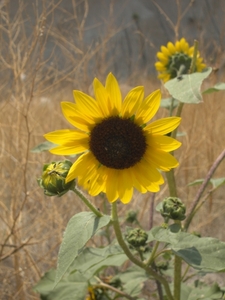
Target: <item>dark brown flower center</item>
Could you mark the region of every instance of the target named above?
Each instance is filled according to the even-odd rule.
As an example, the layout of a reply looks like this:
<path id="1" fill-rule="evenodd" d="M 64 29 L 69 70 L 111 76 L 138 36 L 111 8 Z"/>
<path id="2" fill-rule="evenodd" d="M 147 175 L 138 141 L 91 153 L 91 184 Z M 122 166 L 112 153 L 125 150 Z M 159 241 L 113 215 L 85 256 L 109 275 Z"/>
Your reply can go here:
<path id="1" fill-rule="evenodd" d="M 123 169 L 128 168 L 133 166 L 140 161 L 144 154 L 147 148 L 146 139 L 142 128 L 136 124 L 130 119 L 123 119 L 117 116 L 105 119 L 100 123 L 95 126 L 91 132 L 89 145 L 91 150 L 93 154 L 100 163 L 105 166 L 109 168 L 119 169 Z"/>

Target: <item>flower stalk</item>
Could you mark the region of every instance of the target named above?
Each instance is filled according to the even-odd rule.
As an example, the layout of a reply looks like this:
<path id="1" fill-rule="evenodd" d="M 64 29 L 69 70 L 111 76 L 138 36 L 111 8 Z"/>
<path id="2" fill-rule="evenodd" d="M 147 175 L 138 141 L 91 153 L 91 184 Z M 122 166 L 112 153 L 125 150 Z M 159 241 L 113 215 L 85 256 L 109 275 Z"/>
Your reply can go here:
<path id="1" fill-rule="evenodd" d="M 74 187 L 73 191 L 76 195 L 80 196 L 79 197 L 88 208 L 98 217 L 102 217 L 104 215 L 87 199 L 84 195 L 84 194 L 75 187 Z"/>

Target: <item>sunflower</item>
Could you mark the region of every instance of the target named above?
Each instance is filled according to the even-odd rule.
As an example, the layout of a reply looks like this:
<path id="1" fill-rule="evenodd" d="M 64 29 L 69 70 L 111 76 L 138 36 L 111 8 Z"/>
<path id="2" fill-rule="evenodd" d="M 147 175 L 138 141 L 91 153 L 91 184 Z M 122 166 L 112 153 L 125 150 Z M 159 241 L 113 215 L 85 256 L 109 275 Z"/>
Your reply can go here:
<path id="1" fill-rule="evenodd" d="M 95 196 L 104 191 L 110 203 L 118 199 L 127 204 L 131 200 L 134 188 L 143 193 L 148 191 L 155 192 L 159 191 L 159 186 L 165 182 L 159 170 L 167 171 L 178 166 L 178 161 L 168 152 L 177 149 L 181 143 L 170 137 L 165 135 L 177 128 L 181 119 L 177 117 L 169 117 L 147 124 L 157 111 L 160 105 L 161 95 L 159 89 L 144 98 L 144 87 L 138 86 L 130 91 L 122 102 L 121 92 L 116 78 L 110 73 L 107 77 L 105 87 L 96 77 L 93 82 L 95 99 L 77 89 L 73 92 L 76 103 L 62 102 L 61 105 L 64 116 L 77 129 L 63 129 L 45 134 L 45 139 L 58 145 L 49 151 L 54 154 L 63 155 L 81 154 L 71 167 L 66 178 L 66 183 L 77 177 L 78 184 L 87 189 L 90 195 Z"/>
<path id="2" fill-rule="evenodd" d="M 157 52 L 157 57 L 159 61 L 155 63 L 155 68 L 159 73 L 158 78 L 163 80 L 163 82 L 167 82 L 167 81 L 176 77 L 183 74 L 187 74 L 190 68 L 194 50 L 194 47 L 190 47 L 186 40 L 183 38 L 174 44 L 172 42 L 168 42 L 167 47 L 161 45 L 161 52 Z M 203 62 L 203 58 L 200 57 L 200 54 L 198 50 L 195 68 L 194 72 L 200 72 L 207 66 Z"/>

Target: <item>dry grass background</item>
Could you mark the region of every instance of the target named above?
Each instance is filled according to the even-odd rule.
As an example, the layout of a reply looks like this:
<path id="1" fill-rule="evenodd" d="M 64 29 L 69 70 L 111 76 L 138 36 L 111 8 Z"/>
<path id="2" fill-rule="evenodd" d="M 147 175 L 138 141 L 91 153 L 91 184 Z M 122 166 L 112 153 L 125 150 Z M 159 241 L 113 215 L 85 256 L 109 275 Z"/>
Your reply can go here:
<path id="1" fill-rule="evenodd" d="M 33 147 L 44 141 L 43 134 L 52 130 L 69 127 L 61 114 L 60 105 L 61 100 L 72 101 L 72 89 L 79 89 L 89 93 L 93 77 L 90 70 L 94 70 L 94 74 L 103 81 L 108 71 L 108 67 L 115 58 L 107 56 L 110 38 L 118 32 L 117 28 L 109 27 L 108 35 L 104 40 L 100 37 L 98 43 L 92 47 L 86 47 L 82 39 L 84 33 L 88 7 L 88 1 L 71 1 L 75 9 L 70 16 L 61 9 L 61 13 L 65 13 L 65 18 L 74 17 L 74 31 L 77 35 L 79 47 L 75 46 L 70 39 L 65 39 L 64 28 L 55 28 L 53 20 L 54 13 L 62 1 L 33 1 L 33 18 L 24 13 L 27 1 L 18 1 L 18 8 L 14 14 L 11 13 L 12 1 L 1 1 L 0 43 L 0 96 L 0 187 L 0 299 L 40 299 L 32 290 L 32 287 L 47 270 L 56 266 L 57 255 L 65 226 L 72 215 L 85 209 L 81 202 L 71 192 L 60 198 L 45 197 L 42 190 L 37 185 L 36 178 L 41 175 L 43 163 L 61 159 L 46 152 L 38 154 L 29 152 Z M 188 206 L 193 199 L 198 187 L 187 187 L 188 183 L 199 178 L 203 178 L 215 159 L 224 148 L 225 126 L 224 127 L 225 96 L 224 92 L 204 96 L 204 102 L 198 105 L 188 105 L 184 107 L 180 131 L 187 134 L 180 139 L 184 145 L 176 153 L 181 165 L 176 171 L 179 196 Z M 225 212 L 224 199 L 225 190 L 223 186 L 219 191 L 212 194 L 193 223 L 192 228 L 205 236 L 209 235 L 225 240 L 223 225 Z M 166 92 L 154 75 L 147 74 L 137 69 L 128 76 L 119 78 L 124 95 L 131 86 L 144 85 L 147 94 L 160 87 L 166 96 Z M 138 209 L 142 225 L 148 230 L 150 215 L 151 195 L 140 195 L 136 193 L 133 201 L 127 206 L 121 206 L 121 215 L 129 208 Z M 53 49 L 46 58 L 46 46 L 48 39 L 54 39 L 55 45 L 59 46 L 68 60 L 63 69 Z M 165 184 L 160 192 L 156 196 L 156 203 L 169 193 Z M 215 71 L 206 82 L 207 87 L 219 81 Z M 214 177 L 224 177 L 225 162 L 222 162 Z M 105 201 L 98 197 L 92 201 L 103 210 Z M 156 116 L 166 116 L 168 111 L 161 109 Z M 154 219 L 156 224 L 161 219 L 155 214 Z M 80 16 L 79 7 L 82 3 L 83 10 Z M 118 71 L 113 70 L 116 76 Z"/>

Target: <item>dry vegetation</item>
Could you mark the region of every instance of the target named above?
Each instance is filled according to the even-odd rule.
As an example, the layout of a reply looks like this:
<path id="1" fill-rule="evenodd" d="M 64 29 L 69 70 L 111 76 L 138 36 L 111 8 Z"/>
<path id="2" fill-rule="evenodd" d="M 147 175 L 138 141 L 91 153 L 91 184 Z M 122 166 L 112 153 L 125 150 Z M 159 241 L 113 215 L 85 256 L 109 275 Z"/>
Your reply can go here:
<path id="1" fill-rule="evenodd" d="M 44 152 L 37 154 L 30 152 L 33 147 L 44 141 L 43 134 L 52 130 L 69 127 L 60 112 L 60 100 L 72 100 L 72 89 L 76 88 L 88 93 L 94 75 L 103 80 L 113 64 L 113 57 L 107 57 L 111 38 L 122 29 L 114 28 L 112 23 L 107 21 L 104 38 L 100 36 L 96 44 L 86 45 L 83 40 L 88 9 L 88 1 L 72 1 L 73 11 L 64 11 L 60 5 L 61 1 L 32 1 L 31 9 L 33 18 L 26 11 L 26 1 L 9 1 L 1 1 L 0 32 L 0 91 L 1 96 L 0 103 L 0 221 L 0 298 L 5 300 L 10 299 L 40 299 L 32 290 L 32 287 L 47 270 L 56 266 L 57 253 L 62 239 L 62 235 L 69 218 L 76 213 L 85 209 L 80 201 L 71 192 L 60 198 L 46 198 L 35 180 L 41 173 L 43 164 L 59 158 Z M 216 94 L 204 96 L 204 103 L 197 105 L 188 105 L 184 108 L 182 124 L 179 130 L 187 134 L 181 138 L 184 146 L 176 153 L 181 165 L 176 171 L 178 182 L 179 195 L 189 206 L 198 187 L 187 187 L 188 183 L 198 178 L 203 178 L 207 171 L 224 147 L 225 126 L 224 128 L 225 95 L 223 91 Z M 210 235 L 225 240 L 223 227 L 225 210 L 224 203 L 224 187 L 211 195 L 192 226 L 204 235 Z M 132 75 L 119 79 L 123 86 L 124 93 L 132 85 L 144 85 L 148 93 L 161 86 L 153 75 L 140 76 L 141 72 L 133 70 Z M 135 194 L 135 198 L 129 206 L 139 210 L 140 218 L 145 228 L 149 228 L 151 195 L 141 195 Z M 73 26 L 68 28 L 65 21 L 60 28 L 55 26 L 53 18 L 57 11 L 67 20 L 73 20 Z M 215 177 L 224 177 L 225 162 L 223 162 L 216 172 Z M 166 184 L 156 197 L 156 201 L 168 195 Z M 211 85 L 217 82 L 216 72 L 206 83 Z M 102 210 L 105 202 L 98 197 L 95 202 Z M 50 40 L 54 45 L 50 54 L 45 47 Z M 162 108 L 157 116 L 166 116 L 167 112 Z M 116 76 L 120 75 L 120 70 L 112 69 Z M 157 223 L 160 217 L 155 213 L 154 219 Z M 12 6 L 17 2 L 17 9 L 12 10 Z M 75 35 L 77 43 L 72 43 Z M 128 207 L 121 207 L 122 212 Z"/>

